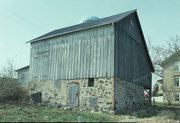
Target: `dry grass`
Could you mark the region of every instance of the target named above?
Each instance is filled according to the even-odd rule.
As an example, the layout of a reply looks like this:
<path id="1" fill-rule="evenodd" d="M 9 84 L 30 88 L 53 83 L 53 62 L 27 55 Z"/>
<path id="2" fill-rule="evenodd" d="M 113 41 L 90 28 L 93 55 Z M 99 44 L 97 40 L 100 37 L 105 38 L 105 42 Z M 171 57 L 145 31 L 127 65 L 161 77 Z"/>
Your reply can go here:
<path id="1" fill-rule="evenodd" d="M 122 114 L 114 115 L 95 113 L 82 112 L 72 111 L 66 111 L 51 107 L 36 106 L 28 105 L 24 105 L 24 106 L 14 103 L 10 103 L 12 104 L 0 104 L 0 122 L 36 122 L 34 121 L 41 122 L 58 122 L 56 121 L 63 122 L 67 121 L 72 122 L 82 121 L 85 122 L 104 122 L 102 121 L 111 122 L 131 122 L 150 123 L 154 122 L 159 123 L 179 123 L 180 119 L 180 106 L 163 106 L 163 105 L 141 108 L 140 110 L 130 111 L 125 111 L 120 113 Z"/>

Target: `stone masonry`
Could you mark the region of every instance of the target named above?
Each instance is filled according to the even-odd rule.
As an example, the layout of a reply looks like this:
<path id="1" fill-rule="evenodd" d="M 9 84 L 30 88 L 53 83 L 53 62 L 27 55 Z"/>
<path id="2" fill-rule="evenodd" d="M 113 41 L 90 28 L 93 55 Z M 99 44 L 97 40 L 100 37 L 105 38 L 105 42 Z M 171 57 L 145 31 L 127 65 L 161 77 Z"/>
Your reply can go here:
<path id="1" fill-rule="evenodd" d="M 35 94 L 33 93 L 41 92 L 42 98 L 42 102 L 46 104 L 60 107 L 64 107 L 67 108 L 68 88 L 68 84 L 71 83 L 78 83 L 79 85 L 79 103 L 78 107 L 75 108 L 78 110 L 83 111 L 87 111 L 91 110 L 99 112 L 108 113 L 115 113 L 115 112 L 114 108 L 116 111 L 124 109 L 130 109 L 140 105 L 144 102 L 143 94 L 144 92 L 143 87 L 141 87 L 131 83 L 117 79 L 116 78 L 114 82 L 114 77 L 109 77 L 111 78 L 95 78 L 94 81 L 94 86 L 90 87 L 88 87 L 88 79 L 67 80 L 61 80 L 61 86 L 60 88 L 56 88 L 54 81 L 38 82 L 31 82 L 29 86 L 30 94 Z M 93 109 L 90 108 L 90 97 L 95 97 L 96 99 L 96 107 Z"/>
<path id="2" fill-rule="evenodd" d="M 115 107 L 117 111 L 119 111 L 123 109 L 130 109 L 137 108 L 139 106 L 144 104 L 144 98 L 143 96 L 144 92 L 144 88 L 142 87 L 129 82 L 124 81 L 119 79 L 115 79 Z"/>
<path id="3" fill-rule="evenodd" d="M 90 110 L 89 105 L 89 98 L 92 96 L 97 98 L 97 105 L 95 109 L 94 110 L 96 111 L 108 113 L 114 113 L 114 111 L 113 106 L 114 108 L 113 102 L 114 96 L 113 86 L 113 82 L 114 82 L 113 78 L 95 78 L 94 81 L 94 86 L 90 87 L 88 87 L 88 79 L 67 80 L 61 80 L 61 86 L 60 88 L 56 88 L 54 84 L 54 81 L 38 82 L 33 82 L 29 84 L 30 95 L 34 93 L 41 92 L 42 96 L 42 101 L 43 103 L 52 105 L 66 107 L 67 105 L 67 85 L 68 83 L 72 83 L 74 82 L 79 84 L 79 105 L 78 109 L 81 110 Z"/>

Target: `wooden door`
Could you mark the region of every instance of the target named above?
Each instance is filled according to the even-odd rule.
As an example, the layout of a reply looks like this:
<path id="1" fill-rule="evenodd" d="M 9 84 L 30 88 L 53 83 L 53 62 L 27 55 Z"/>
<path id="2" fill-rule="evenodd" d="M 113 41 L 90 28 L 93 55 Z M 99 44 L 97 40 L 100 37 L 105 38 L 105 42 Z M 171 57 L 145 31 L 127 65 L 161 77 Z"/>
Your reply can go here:
<path id="1" fill-rule="evenodd" d="M 68 86 L 68 105 L 73 106 L 78 106 L 79 102 L 79 84 L 75 83 L 70 83 Z"/>

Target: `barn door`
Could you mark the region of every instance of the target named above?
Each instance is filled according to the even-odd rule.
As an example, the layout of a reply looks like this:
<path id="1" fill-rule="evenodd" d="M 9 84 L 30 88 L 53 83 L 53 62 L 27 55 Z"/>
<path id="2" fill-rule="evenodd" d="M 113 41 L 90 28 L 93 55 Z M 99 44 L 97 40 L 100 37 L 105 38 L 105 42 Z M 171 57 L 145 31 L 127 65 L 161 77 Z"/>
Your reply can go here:
<path id="1" fill-rule="evenodd" d="M 68 86 L 68 104 L 71 106 L 78 106 L 79 100 L 79 84 L 75 83 L 70 83 Z"/>

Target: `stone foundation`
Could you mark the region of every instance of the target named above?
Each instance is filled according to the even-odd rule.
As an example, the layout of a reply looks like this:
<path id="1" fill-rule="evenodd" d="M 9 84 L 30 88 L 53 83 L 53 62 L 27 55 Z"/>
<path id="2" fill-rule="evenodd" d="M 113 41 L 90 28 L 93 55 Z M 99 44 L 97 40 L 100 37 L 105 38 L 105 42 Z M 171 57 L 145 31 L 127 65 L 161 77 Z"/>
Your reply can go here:
<path id="1" fill-rule="evenodd" d="M 46 104 L 61 107 L 68 107 L 67 103 L 68 97 L 68 84 L 73 83 L 78 83 L 79 85 L 79 103 L 77 109 L 83 111 L 91 110 L 106 113 L 114 113 L 114 89 L 113 91 L 114 86 L 114 84 L 113 86 L 114 81 L 113 77 L 109 78 L 95 78 L 94 81 L 94 86 L 90 87 L 88 87 L 88 79 L 67 80 L 60 80 L 60 88 L 57 88 L 55 84 L 54 85 L 55 81 L 35 82 L 30 83 L 29 88 L 30 94 L 41 92 L 42 96 L 42 102 Z M 94 108 L 91 107 L 90 100 L 95 101 L 96 105 Z"/>
<path id="2" fill-rule="evenodd" d="M 143 96 L 144 92 L 144 88 L 142 87 L 129 82 L 124 81 L 119 79 L 115 79 L 115 107 L 116 111 L 119 111 L 125 109 L 131 109 L 136 108 L 141 105 L 144 104 L 144 98 Z"/>
<path id="3" fill-rule="evenodd" d="M 88 84 L 88 79 L 66 80 L 60 80 L 60 84 L 61 85 L 57 86 L 56 81 L 34 82 L 30 83 L 29 88 L 30 94 L 34 94 L 35 93 L 40 92 L 42 96 L 42 102 L 45 104 L 52 105 L 57 107 L 61 107 L 65 109 L 73 108 L 74 109 L 82 111 L 94 111 L 106 113 L 115 113 L 115 111 L 119 111 L 123 109 L 131 109 L 139 106 L 144 103 L 144 98 L 143 96 L 144 92 L 144 88 L 129 82 L 123 81 L 119 79 L 114 80 L 114 76 L 109 78 L 95 78 L 94 81 L 94 86 L 89 87 Z M 78 106 L 74 107 L 69 107 L 68 102 L 68 85 L 72 83 L 75 83 L 79 85 L 78 102 Z"/>

